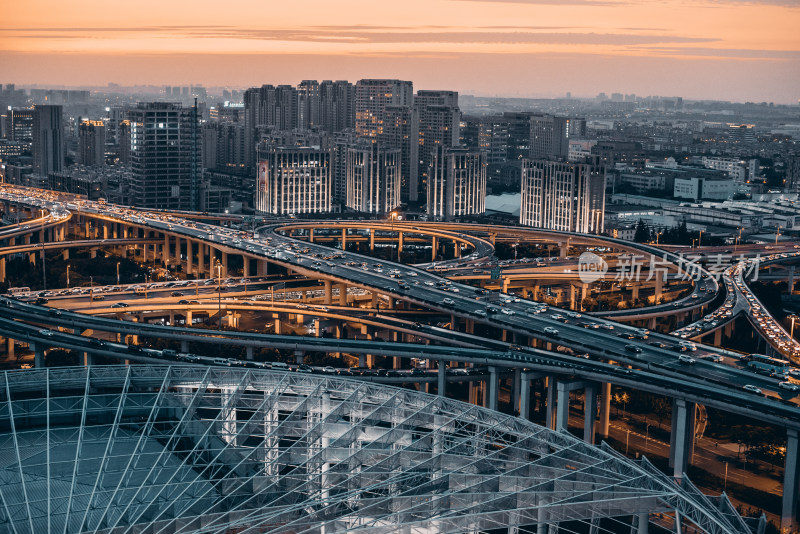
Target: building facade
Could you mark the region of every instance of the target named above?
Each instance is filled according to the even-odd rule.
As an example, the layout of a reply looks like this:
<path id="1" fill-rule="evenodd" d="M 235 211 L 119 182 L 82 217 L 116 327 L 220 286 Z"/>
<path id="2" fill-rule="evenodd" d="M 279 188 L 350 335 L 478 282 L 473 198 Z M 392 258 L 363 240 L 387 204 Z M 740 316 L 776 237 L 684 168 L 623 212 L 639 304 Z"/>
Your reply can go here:
<path id="1" fill-rule="evenodd" d="M 459 217 L 485 213 L 486 185 L 486 160 L 484 152 L 461 148 L 438 147 L 435 151 L 429 174 L 427 194 L 427 215 L 437 220 L 449 220 Z"/>
<path id="2" fill-rule="evenodd" d="M 63 171 L 65 154 L 62 115 L 62 105 L 37 105 L 34 109 L 33 132 L 33 174 L 46 180 L 49 173 Z"/>
<path id="3" fill-rule="evenodd" d="M 520 224 L 546 229 L 583 233 L 602 233 L 605 203 L 605 168 L 599 165 L 581 164 L 547 160 L 524 160 L 522 174 Z"/>
<path id="4" fill-rule="evenodd" d="M 199 127 L 196 107 L 184 108 L 178 103 L 155 102 L 151 103 L 140 103 L 129 112 L 131 146 L 130 155 L 132 172 L 130 186 L 130 200 L 133 205 L 144 208 L 188 210 L 197 210 L 200 202 L 200 184 L 202 172 L 202 134 Z"/>
<path id="5" fill-rule="evenodd" d="M 79 144 L 78 163 L 88 166 L 101 165 L 105 164 L 106 127 L 103 121 L 99 121 L 85 120 L 79 124 Z"/>
<path id="6" fill-rule="evenodd" d="M 331 212 L 332 186 L 330 156 L 330 151 L 312 147 L 283 147 L 269 146 L 259 153 L 259 161 L 257 175 L 255 199 L 255 209 L 260 212 L 278 215 L 287 215 Z"/>
<path id="7" fill-rule="evenodd" d="M 400 176 L 401 170 L 400 166 L 401 154 L 400 149 L 382 148 L 376 144 L 369 143 L 350 148 L 347 152 L 346 175 L 346 207 L 360 212 L 380 214 L 388 213 L 400 205 L 401 180 Z"/>

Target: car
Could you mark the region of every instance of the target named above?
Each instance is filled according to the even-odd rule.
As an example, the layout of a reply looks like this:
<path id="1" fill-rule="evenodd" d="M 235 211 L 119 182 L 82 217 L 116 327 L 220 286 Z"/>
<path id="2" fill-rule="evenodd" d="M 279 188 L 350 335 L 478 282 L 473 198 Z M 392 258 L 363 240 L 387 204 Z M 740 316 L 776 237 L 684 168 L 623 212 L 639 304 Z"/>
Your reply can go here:
<path id="1" fill-rule="evenodd" d="M 756 386 L 754 385 L 748 384 L 742 387 L 746 391 L 754 393 L 761 395 L 762 394 L 762 390 Z"/>
<path id="2" fill-rule="evenodd" d="M 717 363 L 719 363 L 723 361 L 723 357 L 720 355 L 716 354 L 712 354 L 706 358 L 708 360 Z"/>
<path id="3" fill-rule="evenodd" d="M 110 307 L 113 308 L 125 308 L 130 307 L 128 306 L 130 305 L 125 302 L 117 302 Z"/>
<path id="4" fill-rule="evenodd" d="M 796 391 L 800 390 L 800 385 L 788 381 L 784 381 L 777 384 L 780 388 L 792 391 Z"/>
<path id="5" fill-rule="evenodd" d="M 313 370 L 309 365 L 303 364 L 296 368 L 296 372 L 301 373 L 311 373 L 314 371 Z"/>
<path id="6" fill-rule="evenodd" d="M 514 315 L 515 313 L 514 311 L 506 308 L 503 308 L 500 312 L 506 315 Z"/>
<path id="7" fill-rule="evenodd" d="M 626 374 L 632 374 L 632 370 L 626 367 L 618 366 L 614 366 L 614 371 L 619 373 Z"/>
<path id="8" fill-rule="evenodd" d="M 481 309 L 479 309 L 472 312 L 476 315 L 480 317 L 486 317 L 487 315 L 486 311 Z"/>
<path id="9" fill-rule="evenodd" d="M 633 334 L 625 332 L 621 332 L 617 334 L 618 337 L 630 340 L 633 339 L 634 339 L 635 336 Z"/>
<path id="10" fill-rule="evenodd" d="M 450 298 L 444 298 L 442 301 L 443 304 L 451 306 L 455 304 L 454 300 Z"/>
<path id="11" fill-rule="evenodd" d="M 52 330 L 46 329 L 41 329 L 43 330 L 39 330 L 39 334 L 46 337 L 51 337 L 55 334 L 54 333 Z"/>
<path id="12" fill-rule="evenodd" d="M 659 348 L 668 348 L 668 346 L 667 344 L 660 341 L 652 341 L 654 342 L 650 342 L 649 345 Z"/>
<path id="13" fill-rule="evenodd" d="M 173 297 L 179 297 L 184 296 L 184 293 L 183 293 L 179 291 L 173 291 L 170 296 Z"/>
<path id="14" fill-rule="evenodd" d="M 681 354 L 678 359 L 680 363 L 690 364 L 694 364 L 695 363 L 695 359 L 687 355 L 683 354 Z"/>
<path id="15" fill-rule="evenodd" d="M 336 369 L 334 367 L 330 366 L 326 366 L 322 368 L 322 372 L 325 373 L 330 374 L 334 374 L 336 373 Z"/>
<path id="16" fill-rule="evenodd" d="M 625 346 L 625 349 L 630 352 L 635 353 L 637 354 L 642 353 L 642 349 L 639 347 L 635 345 L 630 344 Z"/>
<path id="17" fill-rule="evenodd" d="M 560 332 L 556 329 L 552 327 L 545 327 L 543 330 L 545 334 L 548 334 L 554 336 L 558 336 Z"/>

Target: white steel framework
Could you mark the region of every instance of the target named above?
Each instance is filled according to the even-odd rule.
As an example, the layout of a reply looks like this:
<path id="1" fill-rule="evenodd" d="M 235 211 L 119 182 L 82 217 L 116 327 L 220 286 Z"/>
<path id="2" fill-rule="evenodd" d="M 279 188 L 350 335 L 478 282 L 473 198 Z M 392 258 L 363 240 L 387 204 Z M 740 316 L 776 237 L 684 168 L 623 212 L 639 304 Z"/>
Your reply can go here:
<path id="1" fill-rule="evenodd" d="M 650 523 L 679 532 L 686 527 L 713 533 L 751 533 L 724 496 L 714 500 L 699 493 L 688 481 L 679 486 L 644 460 L 633 463 L 604 446 L 599 448 L 517 418 L 456 401 L 406 390 L 335 378 L 281 372 L 187 366 L 142 365 L 9 371 L 0 375 L 0 531 L 18 533 L 212 533 L 245 532 L 308 533 L 355 532 L 452 533 L 492 531 L 523 532 L 647 532 Z"/>

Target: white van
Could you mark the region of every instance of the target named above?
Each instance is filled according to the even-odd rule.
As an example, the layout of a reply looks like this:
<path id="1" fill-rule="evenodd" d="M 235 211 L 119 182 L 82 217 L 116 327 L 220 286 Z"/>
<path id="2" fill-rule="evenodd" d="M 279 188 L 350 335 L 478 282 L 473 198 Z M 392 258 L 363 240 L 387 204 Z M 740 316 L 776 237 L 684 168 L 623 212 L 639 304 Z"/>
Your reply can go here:
<path id="1" fill-rule="evenodd" d="M 289 367 L 287 363 L 283 362 L 272 362 L 271 364 L 271 368 L 274 369 L 285 370 L 289 370 Z"/>

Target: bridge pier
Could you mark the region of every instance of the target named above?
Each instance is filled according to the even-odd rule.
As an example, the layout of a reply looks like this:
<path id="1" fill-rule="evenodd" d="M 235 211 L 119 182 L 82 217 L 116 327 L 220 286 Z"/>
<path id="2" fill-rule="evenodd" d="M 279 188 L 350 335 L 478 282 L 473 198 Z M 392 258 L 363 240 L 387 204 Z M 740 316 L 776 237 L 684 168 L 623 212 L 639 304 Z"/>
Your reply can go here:
<path id="1" fill-rule="evenodd" d="M 713 344 L 716 346 L 721 346 L 722 344 L 722 339 L 723 329 L 719 328 L 715 330 L 714 335 L 714 340 Z"/>
<path id="2" fill-rule="evenodd" d="M 303 362 L 304 355 L 304 351 L 300 349 L 296 349 L 294 352 L 295 359 L 295 363 L 298 364 L 302 364 Z"/>
<path id="3" fill-rule="evenodd" d="M 4 257 L 0 258 L 0 283 L 1 283 L 5 282 L 6 276 L 6 259 L 7 258 Z"/>
<path id="4" fill-rule="evenodd" d="M 324 280 L 324 304 L 328 305 L 332 304 L 332 282 L 329 280 Z"/>
<path id="5" fill-rule="evenodd" d="M 498 371 L 496 366 L 489 366 L 489 375 L 487 392 L 488 394 L 488 408 L 495 411 L 497 410 L 498 400 Z"/>
<path id="6" fill-rule="evenodd" d="M 181 340 L 180 343 L 180 352 L 183 353 L 188 353 L 188 341 L 184 340 Z"/>
<path id="7" fill-rule="evenodd" d="M 609 433 L 610 406 L 611 394 L 611 384 L 606 382 L 600 383 L 600 394 L 601 398 L 599 424 L 599 431 L 601 439 L 608 439 Z"/>
<path id="8" fill-rule="evenodd" d="M 95 355 L 89 352 L 83 352 L 83 363 L 86 368 L 95 364 Z"/>
<path id="9" fill-rule="evenodd" d="M 674 399 L 673 403 L 672 426 L 670 437 L 670 458 L 669 465 L 674 468 L 673 473 L 674 478 L 681 480 L 686 471 L 691 460 L 694 442 L 695 422 L 695 403 L 689 402 L 682 399 Z"/>
<path id="10" fill-rule="evenodd" d="M 782 532 L 791 531 L 797 524 L 798 500 L 798 485 L 800 481 L 800 458 L 798 453 L 800 449 L 798 445 L 798 430 L 790 428 L 787 431 L 787 440 L 784 471 L 783 490 L 783 496 L 780 528 Z"/>
<path id="11" fill-rule="evenodd" d="M 437 385 L 437 394 L 442 397 L 446 396 L 446 375 L 447 371 L 446 364 L 445 360 L 438 360 Z"/>
<path id="12" fill-rule="evenodd" d="M 44 350 L 46 348 L 39 343 L 30 343 L 29 345 L 30 349 L 34 352 L 34 367 L 38 369 L 45 367 L 45 363 Z"/>
<path id="13" fill-rule="evenodd" d="M 14 358 L 15 356 L 15 342 L 13 338 L 9 337 L 8 336 L 6 340 L 7 342 L 7 354 L 9 358 Z"/>
<path id="14" fill-rule="evenodd" d="M 432 254 L 431 261 L 436 261 L 438 248 L 438 240 L 436 235 L 432 236 Z"/>
<path id="15" fill-rule="evenodd" d="M 554 376 L 551 375 L 546 378 L 547 385 L 546 386 L 547 390 L 546 403 L 546 421 L 545 426 L 550 429 L 554 428 L 555 419 L 556 391 L 556 381 Z"/>

